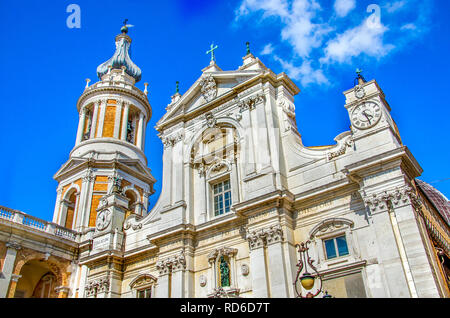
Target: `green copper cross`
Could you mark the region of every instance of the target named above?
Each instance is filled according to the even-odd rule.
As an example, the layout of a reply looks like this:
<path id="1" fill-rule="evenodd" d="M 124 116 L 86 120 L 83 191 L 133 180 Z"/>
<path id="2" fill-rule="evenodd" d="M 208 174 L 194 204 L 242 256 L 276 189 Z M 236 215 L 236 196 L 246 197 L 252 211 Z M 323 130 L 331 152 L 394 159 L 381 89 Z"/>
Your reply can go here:
<path id="1" fill-rule="evenodd" d="M 217 44 L 214 48 L 214 44 L 212 43 L 210 47 L 211 48 L 210 50 L 206 52 L 206 54 L 210 54 L 211 52 L 211 61 L 215 61 L 215 57 L 214 50 L 218 48 Z"/>
<path id="2" fill-rule="evenodd" d="M 361 69 L 357 68 L 356 70 L 356 74 L 358 75 L 362 75 L 360 74 L 364 71 Z"/>
<path id="3" fill-rule="evenodd" d="M 176 93 L 179 93 L 179 81 L 176 81 Z"/>
<path id="4" fill-rule="evenodd" d="M 246 46 L 247 50 L 246 53 L 247 55 L 251 53 L 250 50 L 250 42 L 246 42 Z"/>

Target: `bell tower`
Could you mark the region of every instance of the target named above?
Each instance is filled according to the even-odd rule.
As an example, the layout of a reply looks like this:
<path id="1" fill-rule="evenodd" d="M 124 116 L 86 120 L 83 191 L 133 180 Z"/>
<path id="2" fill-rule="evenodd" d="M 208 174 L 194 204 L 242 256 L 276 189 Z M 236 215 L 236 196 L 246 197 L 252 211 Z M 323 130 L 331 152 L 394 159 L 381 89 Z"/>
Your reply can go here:
<path id="1" fill-rule="evenodd" d="M 70 153 L 68 161 L 58 170 L 54 177 L 59 183 L 53 221 L 68 228 L 82 232 L 95 230 L 95 234 L 106 231 L 110 233 L 122 231 L 123 220 L 130 214 L 145 216 L 148 210 L 148 197 L 154 192 L 153 187 L 155 181 L 147 164 L 147 159 L 144 153 L 145 135 L 146 126 L 152 115 L 152 110 L 147 97 L 147 82 L 143 93 L 135 84 L 141 80 L 141 69 L 131 60 L 130 53 L 131 38 L 128 34 L 128 25 L 124 24 L 119 35 L 115 36 L 115 52 L 111 58 L 97 67 L 97 74 L 99 81 L 91 85 L 88 78 L 84 91 L 78 99 L 77 106 L 79 121 L 74 147 Z"/>

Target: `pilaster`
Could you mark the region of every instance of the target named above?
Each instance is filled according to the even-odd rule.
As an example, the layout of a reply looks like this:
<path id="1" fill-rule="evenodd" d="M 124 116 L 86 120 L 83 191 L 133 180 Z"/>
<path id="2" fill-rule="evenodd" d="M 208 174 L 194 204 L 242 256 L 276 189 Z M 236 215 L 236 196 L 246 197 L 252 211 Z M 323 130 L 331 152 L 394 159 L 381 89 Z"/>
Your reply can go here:
<path id="1" fill-rule="evenodd" d="M 15 242 L 7 242 L 6 245 L 7 249 L 2 271 L 4 278 L 0 280 L 0 298 L 6 298 L 8 295 L 8 291 L 11 283 L 17 283 L 17 280 L 14 281 L 12 275 L 14 268 L 17 252 L 22 248 L 19 244 Z M 15 291 L 15 286 L 14 289 Z"/>

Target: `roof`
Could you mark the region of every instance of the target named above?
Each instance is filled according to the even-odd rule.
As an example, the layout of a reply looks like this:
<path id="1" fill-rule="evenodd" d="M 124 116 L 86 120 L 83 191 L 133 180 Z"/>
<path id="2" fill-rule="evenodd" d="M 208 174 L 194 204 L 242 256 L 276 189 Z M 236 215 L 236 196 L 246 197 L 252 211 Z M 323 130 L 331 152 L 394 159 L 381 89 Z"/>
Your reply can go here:
<path id="1" fill-rule="evenodd" d="M 421 180 L 415 179 L 416 183 L 421 192 L 423 193 L 436 209 L 441 216 L 446 220 L 447 224 L 450 225 L 450 203 L 446 197 L 440 192 L 435 188 L 429 184 Z"/>

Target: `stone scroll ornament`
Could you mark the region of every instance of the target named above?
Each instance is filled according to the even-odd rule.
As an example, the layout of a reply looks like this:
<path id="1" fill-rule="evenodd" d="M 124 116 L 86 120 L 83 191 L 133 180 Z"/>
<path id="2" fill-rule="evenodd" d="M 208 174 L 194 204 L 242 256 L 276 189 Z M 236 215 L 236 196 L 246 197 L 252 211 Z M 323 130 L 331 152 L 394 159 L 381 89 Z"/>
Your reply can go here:
<path id="1" fill-rule="evenodd" d="M 200 83 L 202 96 L 204 97 L 207 102 L 209 102 L 215 98 L 216 98 L 217 94 L 217 86 L 215 81 L 212 75 L 208 75 L 202 79 Z"/>

